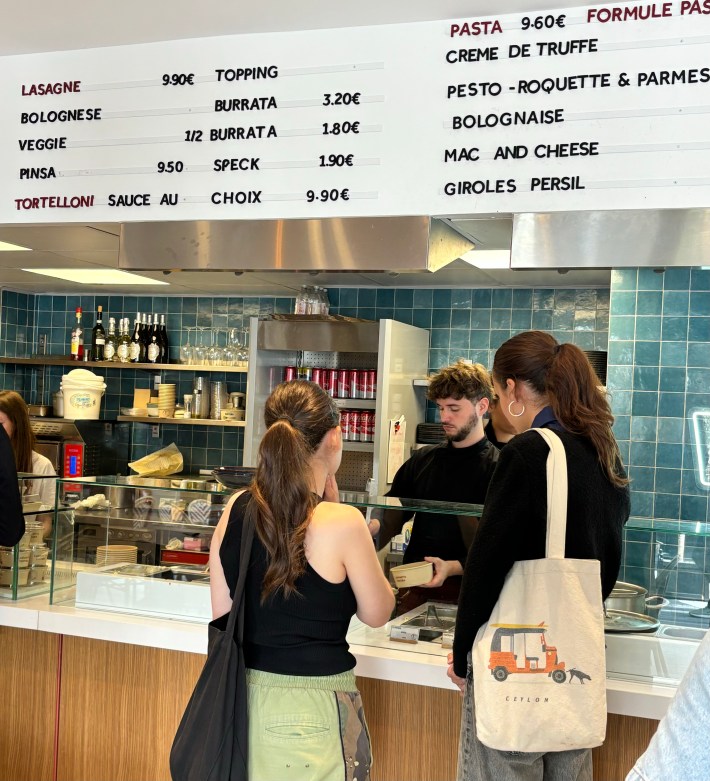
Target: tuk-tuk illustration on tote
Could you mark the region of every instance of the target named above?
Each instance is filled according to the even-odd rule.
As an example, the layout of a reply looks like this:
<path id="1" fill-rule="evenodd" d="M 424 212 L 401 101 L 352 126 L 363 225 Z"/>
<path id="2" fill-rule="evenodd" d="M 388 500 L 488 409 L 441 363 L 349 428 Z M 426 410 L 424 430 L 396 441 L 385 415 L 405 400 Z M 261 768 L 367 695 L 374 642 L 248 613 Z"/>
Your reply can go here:
<path id="1" fill-rule="evenodd" d="M 512 674 L 545 674 L 557 683 L 564 683 L 567 678 L 565 663 L 559 661 L 556 647 L 548 644 L 546 636 L 548 628 L 543 622 L 537 625 L 521 624 L 492 624 L 495 630 L 491 643 L 489 668 L 496 681 L 503 682 Z M 570 675 L 579 677 L 581 683 L 585 682 L 577 670 L 570 670 Z M 586 679 L 590 677 L 581 673 Z"/>

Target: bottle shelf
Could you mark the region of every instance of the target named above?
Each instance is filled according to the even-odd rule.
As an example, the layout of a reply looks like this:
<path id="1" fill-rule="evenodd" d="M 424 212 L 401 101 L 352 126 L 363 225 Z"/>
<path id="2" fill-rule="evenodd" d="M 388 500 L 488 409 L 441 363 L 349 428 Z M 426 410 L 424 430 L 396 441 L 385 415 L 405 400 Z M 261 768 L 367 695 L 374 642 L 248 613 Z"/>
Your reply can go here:
<path id="1" fill-rule="evenodd" d="M 74 361 L 65 357 L 48 355 L 29 358 L 0 357 L 0 364 L 30 365 L 39 366 L 64 366 L 76 368 L 134 369 L 153 370 L 213 372 L 236 373 L 247 373 L 248 366 L 215 365 L 167 364 L 139 363 L 123 363 L 111 361 Z"/>
<path id="2" fill-rule="evenodd" d="M 243 428 L 247 425 L 245 421 L 233 421 L 190 418 L 186 419 L 182 418 L 164 418 L 148 416 L 142 417 L 137 416 L 119 415 L 116 421 L 123 422 L 129 422 L 148 423 L 152 425 L 170 424 L 171 425 L 192 425 L 207 426 L 238 427 Z M 361 443 L 351 443 L 355 445 Z"/>

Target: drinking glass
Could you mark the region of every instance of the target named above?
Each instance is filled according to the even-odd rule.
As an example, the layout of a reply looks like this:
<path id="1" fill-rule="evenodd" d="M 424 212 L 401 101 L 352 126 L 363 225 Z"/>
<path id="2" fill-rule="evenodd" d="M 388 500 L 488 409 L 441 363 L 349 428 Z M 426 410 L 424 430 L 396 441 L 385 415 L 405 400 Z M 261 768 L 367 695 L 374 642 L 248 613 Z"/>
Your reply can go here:
<path id="1" fill-rule="evenodd" d="M 196 330 L 193 327 L 186 327 L 186 332 L 185 343 L 180 346 L 180 364 L 190 364 L 193 356 L 192 350 L 193 351 L 190 338 L 190 331 Z"/>
<path id="2" fill-rule="evenodd" d="M 205 366 L 208 347 L 205 332 L 209 331 L 208 327 L 198 326 L 195 329 L 198 333 L 195 339 L 195 344 L 192 351 L 193 364 Z"/>

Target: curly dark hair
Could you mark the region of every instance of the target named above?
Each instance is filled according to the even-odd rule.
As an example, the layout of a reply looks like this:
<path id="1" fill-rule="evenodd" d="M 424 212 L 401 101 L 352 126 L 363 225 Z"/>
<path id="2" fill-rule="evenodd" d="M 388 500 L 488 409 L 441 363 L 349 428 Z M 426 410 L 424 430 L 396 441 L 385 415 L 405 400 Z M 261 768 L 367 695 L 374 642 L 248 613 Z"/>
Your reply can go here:
<path id="1" fill-rule="evenodd" d="M 486 367 L 478 363 L 469 363 L 459 360 L 453 364 L 443 368 L 430 378 L 430 382 L 427 392 L 427 398 L 432 401 L 449 398 L 459 399 L 466 398 L 474 404 L 484 398 L 491 402 L 494 396 L 491 377 Z"/>

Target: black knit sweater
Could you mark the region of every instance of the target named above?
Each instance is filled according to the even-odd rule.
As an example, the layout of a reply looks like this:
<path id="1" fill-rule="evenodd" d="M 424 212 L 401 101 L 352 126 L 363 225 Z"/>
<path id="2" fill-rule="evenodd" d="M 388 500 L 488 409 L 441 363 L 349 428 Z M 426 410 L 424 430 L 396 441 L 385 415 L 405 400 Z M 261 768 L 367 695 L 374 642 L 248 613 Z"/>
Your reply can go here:
<path id="1" fill-rule="evenodd" d="M 454 643 L 454 673 L 464 678 L 467 671 L 467 657 L 479 628 L 488 620 L 497 601 L 506 576 L 516 561 L 543 558 L 545 553 L 547 499 L 546 494 L 546 462 L 549 451 L 547 444 L 535 431 L 529 431 L 513 438 L 501 452 L 496 470 L 490 484 L 479 528 L 466 562 L 460 595 Z M 623 527 L 630 514 L 629 488 L 614 487 L 606 477 L 599 463 L 596 452 L 588 439 L 558 430 L 566 452 L 568 472 L 568 505 L 565 555 L 570 558 L 597 559 L 601 562 L 602 595 L 605 599 L 612 590 L 620 569 Z"/>

